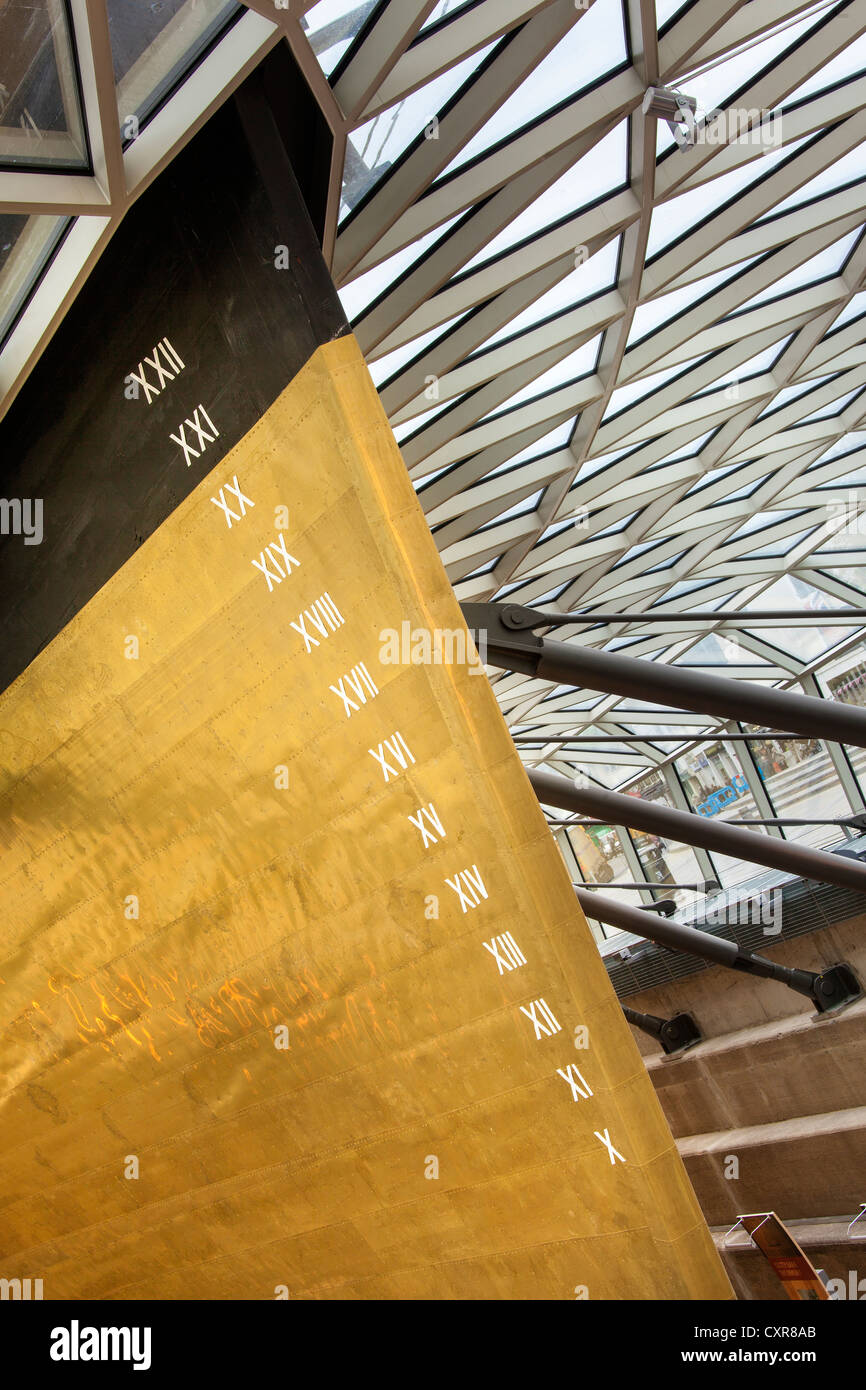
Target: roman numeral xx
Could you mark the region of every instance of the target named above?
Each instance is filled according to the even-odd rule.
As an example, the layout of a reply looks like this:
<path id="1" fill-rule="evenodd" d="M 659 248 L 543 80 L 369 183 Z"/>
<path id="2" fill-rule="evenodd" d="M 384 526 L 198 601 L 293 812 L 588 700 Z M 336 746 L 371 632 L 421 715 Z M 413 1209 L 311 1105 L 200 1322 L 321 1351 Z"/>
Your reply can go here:
<path id="1" fill-rule="evenodd" d="M 229 529 L 232 529 L 232 521 L 239 521 L 246 513 L 246 507 L 254 507 L 254 503 L 242 493 L 236 474 L 232 482 L 219 489 L 219 498 L 210 497 L 211 502 L 223 511 Z M 225 492 L 233 495 L 240 508 L 239 514 L 232 511 L 225 499 Z"/>

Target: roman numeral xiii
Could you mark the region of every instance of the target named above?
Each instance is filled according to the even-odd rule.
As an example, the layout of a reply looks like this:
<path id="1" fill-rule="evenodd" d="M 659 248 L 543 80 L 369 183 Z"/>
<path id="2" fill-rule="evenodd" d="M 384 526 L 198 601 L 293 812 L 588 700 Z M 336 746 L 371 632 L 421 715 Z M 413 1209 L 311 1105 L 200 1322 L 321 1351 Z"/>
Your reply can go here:
<path id="1" fill-rule="evenodd" d="M 518 969 L 528 962 L 509 931 L 493 938 L 490 942 L 482 942 L 483 946 L 488 950 L 497 963 L 499 975 Z"/>

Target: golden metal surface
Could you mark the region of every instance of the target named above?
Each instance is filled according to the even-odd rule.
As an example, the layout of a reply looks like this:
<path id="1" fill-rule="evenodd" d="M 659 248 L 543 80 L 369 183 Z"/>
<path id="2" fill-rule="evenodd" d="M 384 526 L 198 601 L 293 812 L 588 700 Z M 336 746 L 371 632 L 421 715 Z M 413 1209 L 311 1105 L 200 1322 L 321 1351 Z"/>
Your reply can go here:
<path id="1" fill-rule="evenodd" d="M 348 338 L 323 346 L 256 425 L 0 699 L 2 1105 L 0 1109 L 0 1275 L 44 1279 L 45 1298 L 246 1298 L 303 1297 L 712 1298 L 732 1295 L 649 1080 L 488 684 L 464 664 L 383 663 L 383 630 L 463 630 L 461 615 L 355 341 Z M 488 948 L 507 933 L 518 950 L 501 957 Z"/>

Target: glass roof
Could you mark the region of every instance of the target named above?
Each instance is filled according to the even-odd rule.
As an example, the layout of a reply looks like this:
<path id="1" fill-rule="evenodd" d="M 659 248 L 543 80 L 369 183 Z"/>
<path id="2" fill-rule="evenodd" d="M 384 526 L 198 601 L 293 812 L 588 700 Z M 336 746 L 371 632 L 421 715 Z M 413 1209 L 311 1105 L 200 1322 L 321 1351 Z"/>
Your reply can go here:
<path id="1" fill-rule="evenodd" d="M 6 214 L 0 212 L 0 345 L 4 341 L 53 252 L 59 243 L 68 224 L 67 219 L 46 215 Z"/>
<path id="2" fill-rule="evenodd" d="M 315 80 L 336 136 L 325 253 L 458 596 L 635 616 L 560 629 L 560 638 L 783 686 L 828 667 L 845 687 L 845 660 L 862 661 L 861 627 L 827 615 L 866 595 L 866 152 L 859 109 L 866 72 L 866 9 L 835 0 L 725 6 L 661 0 L 654 6 L 595 0 L 587 9 L 546 0 L 273 0 L 99 1 L 70 8 L 47 0 L 4 0 L 0 23 L 0 359 L 32 360 L 15 342 L 31 330 L 29 297 L 48 266 L 71 264 L 50 293 L 70 296 L 95 240 L 84 242 L 78 266 L 66 230 L 91 217 L 117 226 L 145 170 L 127 117 L 160 133 L 155 160 L 167 161 L 218 99 L 282 37 Z M 676 746 L 622 743 L 622 735 L 720 730 L 721 721 L 636 703 L 491 671 L 506 719 L 539 740 L 579 733 L 592 717 L 591 775 L 611 786 L 632 786 Z M 694 100 L 694 120 L 655 117 L 648 91 L 661 86 Z M 586 761 L 580 747 L 561 745 L 546 757 L 550 768 L 574 776 Z M 79 72 L 116 90 L 116 112 L 80 96 Z M 754 616 L 771 607 L 799 615 L 784 632 Z M 38 181 L 30 204 L 16 181 L 23 166 Z M 662 609 L 666 624 L 640 619 Z"/>
<path id="3" fill-rule="evenodd" d="M 166 94 L 194 65 L 196 60 L 212 40 L 243 7 L 235 0 L 160 0 L 148 5 L 131 5 L 128 0 L 107 0 L 107 7 L 119 120 L 125 139 L 132 139 Z"/>
<path id="4" fill-rule="evenodd" d="M 35 168 L 87 168 L 88 160 L 73 42 L 65 6 L 46 0 L 4 0 L 0 7 L 0 166 Z"/>
<path id="5" fill-rule="evenodd" d="M 584 640 L 691 667 L 729 670 L 739 678 L 784 685 L 858 635 L 857 626 L 817 621 L 822 608 L 846 605 L 838 591 L 823 590 L 812 555 L 850 587 L 866 527 L 847 513 L 866 485 L 847 455 L 858 446 L 866 413 L 866 165 L 848 104 L 835 91 L 866 66 L 866 29 L 842 49 L 832 23 L 840 4 L 788 5 L 737 24 L 698 14 L 676 63 L 677 4 L 656 6 L 674 55 L 665 85 L 696 99 L 698 123 L 722 111 L 725 139 L 688 141 L 642 109 L 645 90 L 661 83 L 649 66 L 656 38 L 628 32 L 622 0 L 599 0 L 557 35 L 551 22 L 532 71 L 507 81 L 507 47 L 491 45 L 473 79 L 465 58 L 459 81 L 478 84 L 480 124 L 473 124 L 464 86 L 457 105 L 437 112 L 440 138 L 451 120 L 446 160 L 416 185 L 405 161 L 387 169 L 364 205 L 365 226 L 348 221 L 337 239 L 338 284 L 351 313 L 362 285 L 376 283 L 377 305 L 366 294 L 354 327 L 372 362 L 393 339 L 382 398 L 400 440 L 460 599 L 508 598 L 557 609 L 646 610 L 660 602 L 695 619 L 664 631 L 639 621 L 597 624 Z M 493 673 L 504 713 L 542 739 L 580 730 L 581 709 L 592 707 L 599 747 L 548 752 L 547 765 L 572 775 L 590 759 L 592 775 L 615 787 L 633 782 L 647 749 L 616 744 L 624 704 Z M 747 617 L 769 606 L 815 617 L 783 637 Z M 505 84 L 497 110 L 487 113 L 480 86 L 499 63 Z M 755 114 L 775 117 L 771 140 L 748 135 Z M 693 731 L 696 718 L 671 711 L 667 730 Z M 446 407 L 431 408 L 423 386 L 435 379 Z M 537 16 L 527 20 L 517 40 L 530 52 Z M 657 161 L 635 162 L 646 132 Z M 434 307 L 415 272 L 420 263 L 434 287 Z M 715 619 L 716 610 L 741 610 L 743 623 Z M 412 354 L 397 346 L 408 324 L 414 330 Z M 460 174 L 468 169 L 477 179 L 473 204 Z M 526 762 L 539 762 L 540 749 L 523 748 Z M 503 504 L 492 512 L 494 478 Z"/>

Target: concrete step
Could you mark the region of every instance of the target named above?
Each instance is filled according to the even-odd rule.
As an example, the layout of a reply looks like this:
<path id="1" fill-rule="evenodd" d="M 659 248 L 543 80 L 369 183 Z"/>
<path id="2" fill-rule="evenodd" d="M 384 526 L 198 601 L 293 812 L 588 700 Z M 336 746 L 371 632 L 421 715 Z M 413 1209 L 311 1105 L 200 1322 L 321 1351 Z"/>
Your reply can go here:
<path id="1" fill-rule="evenodd" d="M 766 1124 L 689 1135 L 676 1141 L 707 1222 L 712 1226 L 734 1223 L 741 1213 L 775 1210 L 783 1221 L 801 1218 L 806 1211 L 814 1218 L 837 1216 L 840 1211 L 856 1214 L 862 1201 L 866 1201 L 866 1105 L 841 1110 L 812 1114 Z M 737 1172 L 737 1177 L 725 1177 L 726 1171 Z"/>
<path id="2" fill-rule="evenodd" d="M 706 1041 L 678 1057 L 647 1057 L 647 1068 L 675 1137 L 764 1125 L 821 1112 L 850 1110 L 866 1100 L 866 998 L 838 1013 L 818 1018 L 808 1012 L 744 1028 Z"/>

